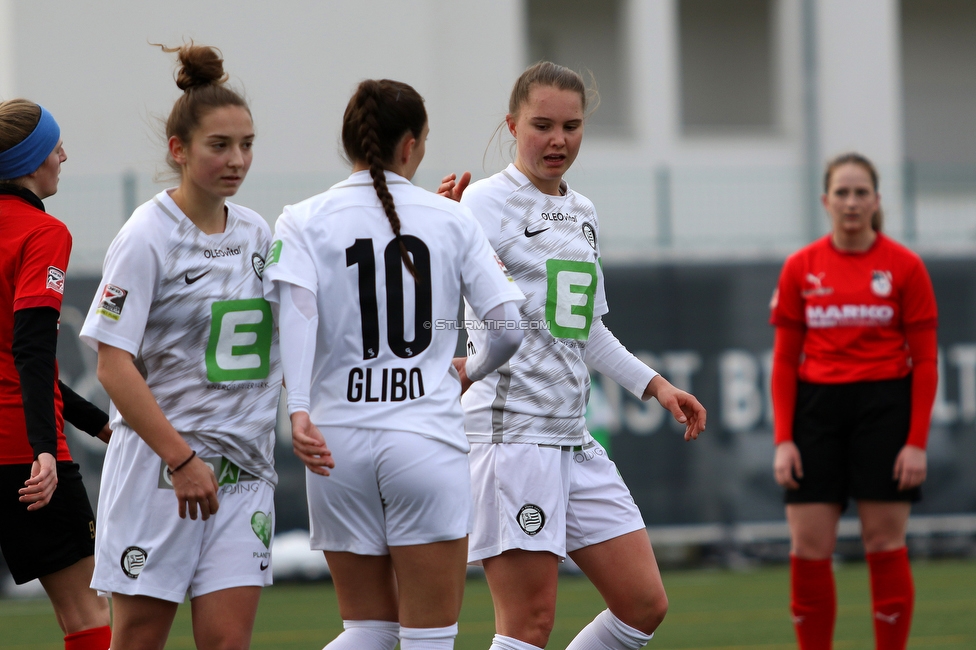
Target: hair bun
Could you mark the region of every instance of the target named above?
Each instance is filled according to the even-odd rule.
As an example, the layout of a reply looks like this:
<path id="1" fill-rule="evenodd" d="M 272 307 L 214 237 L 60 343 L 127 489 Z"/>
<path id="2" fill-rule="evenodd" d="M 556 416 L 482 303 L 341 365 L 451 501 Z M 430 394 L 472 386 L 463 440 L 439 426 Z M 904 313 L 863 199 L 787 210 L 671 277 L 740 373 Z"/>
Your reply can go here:
<path id="1" fill-rule="evenodd" d="M 176 84 L 182 91 L 188 91 L 194 87 L 210 85 L 218 85 L 223 83 L 228 79 L 228 75 L 224 72 L 221 52 L 215 48 L 208 46 L 197 46 L 192 41 L 178 48 L 162 48 L 168 52 L 178 52 L 178 60 L 181 66 L 176 77 Z"/>

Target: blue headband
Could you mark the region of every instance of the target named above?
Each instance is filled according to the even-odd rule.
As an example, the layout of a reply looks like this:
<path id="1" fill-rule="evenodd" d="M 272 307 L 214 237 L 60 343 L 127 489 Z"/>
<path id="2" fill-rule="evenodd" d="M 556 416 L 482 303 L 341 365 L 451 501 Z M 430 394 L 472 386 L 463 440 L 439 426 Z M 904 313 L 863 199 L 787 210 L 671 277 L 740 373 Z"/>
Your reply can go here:
<path id="1" fill-rule="evenodd" d="M 45 108 L 41 106 L 41 118 L 32 133 L 19 143 L 7 150 L 0 153 L 0 179 L 9 180 L 25 176 L 37 170 L 54 150 L 60 139 L 60 129 L 54 118 Z"/>

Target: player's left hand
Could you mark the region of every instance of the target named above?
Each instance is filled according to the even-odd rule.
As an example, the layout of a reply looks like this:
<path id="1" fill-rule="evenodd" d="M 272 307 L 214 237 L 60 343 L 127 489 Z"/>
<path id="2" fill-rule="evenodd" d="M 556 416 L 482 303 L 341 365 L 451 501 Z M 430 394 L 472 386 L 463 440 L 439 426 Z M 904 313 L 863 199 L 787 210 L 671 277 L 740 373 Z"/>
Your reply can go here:
<path id="1" fill-rule="evenodd" d="M 687 441 L 695 439 L 704 431 L 706 423 L 706 410 L 693 395 L 675 387 L 660 375 L 656 375 L 649 383 L 645 390 L 642 399 L 646 400 L 655 397 L 661 405 L 671 412 L 676 421 L 685 425 L 684 439 Z"/>
<path id="2" fill-rule="evenodd" d="M 291 415 L 293 450 L 295 454 L 311 472 L 327 477 L 330 473 L 328 469 L 336 467 L 331 452 L 328 448 L 321 432 L 310 420 L 308 412 L 297 411 Z"/>
<path id="3" fill-rule="evenodd" d="M 452 359 L 452 363 L 459 376 L 461 387 L 461 394 L 463 395 L 466 391 L 473 383 L 468 377 L 466 371 L 466 365 L 467 357 L 456 357 Z"/>
<path id="4" fill-rule="evenodd" d="M 459 180 L 455 174 L 450 174 L 444 177 L 436 193 L 440 195 L 455 201 L 460 201 L 464 191 L 470 182 L 471 178 L 471 173 L 466 171 L 461 176 Z"/>
<path id="5" fill-rule="evenodd" d="M 898 454 L 894 467 L 893 479 L 898 481 L 898 490 L 908 490 L 920 486 L 925 480 L 927 473 L 927 458 L 925 450 L 911 445 L 905 445 Z"/>
<path id="6" fill-rule="evenodd" d="M 30 478 L 25 481 L 25 486 L 19 490 L 19 502 L 28 504 L 27 511 L 35 511 L 47 505 L 50 501 L 58 484 L 56 459 L 51 453 L 42 453 L 33 461 Z"/>

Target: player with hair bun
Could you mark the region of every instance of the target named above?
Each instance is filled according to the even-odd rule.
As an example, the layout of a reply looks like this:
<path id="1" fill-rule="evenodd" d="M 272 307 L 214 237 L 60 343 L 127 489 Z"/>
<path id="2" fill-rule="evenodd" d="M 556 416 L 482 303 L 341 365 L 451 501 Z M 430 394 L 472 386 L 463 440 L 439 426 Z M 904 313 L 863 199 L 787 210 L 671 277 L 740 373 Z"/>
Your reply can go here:
<path id="1" fill-rule="evenodd" d="M 509 363 L 479 381 L 463 372 L 464 359 L 456 360 L 466 391 L 462 400 L 470 443 L 475 516 L 468 561 L 483 563 L 495 608 L 496 633 L 492 650 L 527 650 L 546 647 L 554 623 L 559 562 L 568 554 L 600 591 L 608 607 L 577 635 L 569 649 L 632 649 L 646 645 L 667 612 L 667 597 L 642 517 L 628 489 L 602 447 L 587 432 L 584 417 L 589 389 L 588 364 L 644 400 L 654 397 L 685 426 L 685 440 L 696 438 L 705 427 L 706 411 L 690 393 L 679 390 L 628 352 L 601 321 L 607 308 L 599 245 L 599 224 L 592 202 L 570 189 L 563 177 L 574 162 L 582 142 L 588 94 L 579 74 L 549 61 L 530 66 L 514 84 L 505 123 L 516 142 L 516 160 L 504 170 L 467 188 L 470 174 L 446 177 L 438 191 L 470 207 L 496 251 L 527 297 L 521 308 L 521 320 L 529 324 L 523 345 Z M 485 341 L 481 328 L 469 328 L 468 352 L 478 354 Z"/>
<path id="2" fill-rule="evenodd" d="M 776 327 L 772 373 L 776 481 L 785 488 L 786 513 L 791 535 L 791 610 L 801 650 L 825 650 L 831 647 L 837 604 L 831 561 L 836 543 L 839 518 L 852 497 L 856 502 L 870 575 L 876 643 L 879 650 L 903 650 L 907 645 L 915 596 L 905 539 L 911 503 L 920 499 L 919 487 L 926 478 L 926 443 L 937 384 L 937 309 L 932 285 L 922 260 L 913 252 L 883 235 L 878 175 L 873 163 L 859 153 L 839 155 L 826 166 L 822 202 L 831 220 L 831 233 L 791 255 L 785 262 L 771 306 L 771 323 Z"/>
<path id="3" fill-rule="evenodd" d="M 0 102 L 0 333 L 0 518 L 0 549 L 17 585 L 38 578 L 48 595 L 64 635 L 65 650 L 106 650 L 111 642 L 108 601 L 89 587 L 93 566 L 95 520 L 77 463 L 73 463 L 63 430 L 65 420 L 107 442 L 111 434 L 106 414 L 73 392 L 58 379 L 56 348 L 66 272 L 72 241 L 66 225 L 46 213 L 42 200 L 57 192 L 61 164 L 66 161 L 59 126 L 49 111 L 24 98 Z"/>
<path id="4" fill-rule="evenodd" d="M 345 631 L 325 647 L 331 650 L 392 650 L 399 640 L 402 650 L 453 648 L 464 585 L 468 534 L 470 530 L 470 478 L 459 396 L 461 383 L 451 363 L 457 342 L 456 315 L 462 295 L 476 315 L 499 324 L 517 320 L 522 293 L 503 269 L 469 210 L 409 183 L 424 156 L 428 125 L 423 99 L 410 85 L 390 80 L 363 80 L 345 108 L 341 140 L 353 168 L 352 176 L 323 193 L 285 209 L 278 221 L 264 279 L 267 299 L 277 306 L 294 450 L 306 466 L 312 548 L 324 550 L 335 586 Z M 462 367 L 469 377 L 483 377 L 507 360 L 522 341 L 522 331 L 497 327 L 487 333 L 484 347 Z"/>
<path id="5" fill-rule="evenodd" d="M 176 49 L 180 65 L 176 83 L 182 91 L 166 123 L 169 162 L 181 181 L 136 209 L 110 246 L 103 267 L 103 277 L 80 336 L 98 351 L 98 377 L 112 400 L 113 435 L 103 469 L 99 505 L 102 521 L 97 537 L 93 587 L 114 597 L 114 649 L 163 648 L 179 604 L 189 595 L 192 608 L 194 637 L 197 648 L 248 648 L 262 586 L 270 584 L 276 474 L 273 463 L 274 429 L 281 382 L 276 333 L 269 304 L 263 299 L 262 274 L 271 231 L 259 214 L 229 201 L 243 182 L 251 163 L 254 129 L 248 103 L 227 85 L 221 57 L 216 49 L 191 43 Z"/>

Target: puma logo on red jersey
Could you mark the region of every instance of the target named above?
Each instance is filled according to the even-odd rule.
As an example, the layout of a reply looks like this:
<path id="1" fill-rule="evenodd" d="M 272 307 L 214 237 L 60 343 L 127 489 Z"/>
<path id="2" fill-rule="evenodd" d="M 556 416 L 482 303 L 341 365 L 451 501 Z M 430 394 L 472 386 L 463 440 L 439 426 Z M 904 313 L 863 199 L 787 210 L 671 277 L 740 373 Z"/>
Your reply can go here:
<path id="1" fill-rule="evenodd" d="M 823 296 L 832 294 L 834 290 L 830 287 L 823 287 L 823 281 L 826 274 L 825 272 L 818 273 L 820 274 L 807 273 L 805 279 L 812 287 L 802 291 L 802 295 L 804 298 L 812 296 Z"/>

